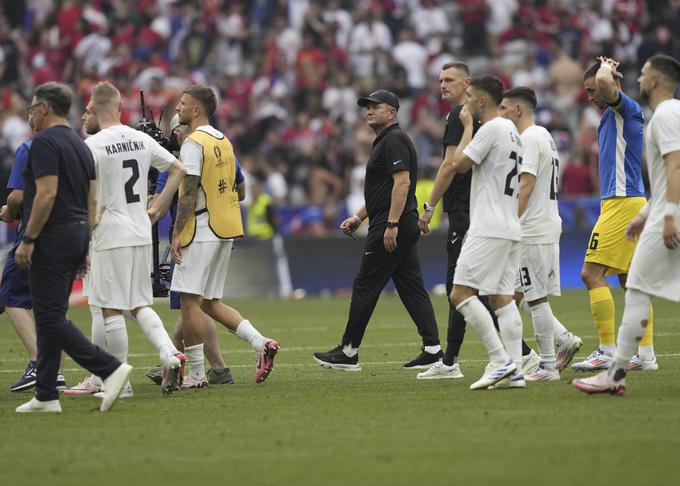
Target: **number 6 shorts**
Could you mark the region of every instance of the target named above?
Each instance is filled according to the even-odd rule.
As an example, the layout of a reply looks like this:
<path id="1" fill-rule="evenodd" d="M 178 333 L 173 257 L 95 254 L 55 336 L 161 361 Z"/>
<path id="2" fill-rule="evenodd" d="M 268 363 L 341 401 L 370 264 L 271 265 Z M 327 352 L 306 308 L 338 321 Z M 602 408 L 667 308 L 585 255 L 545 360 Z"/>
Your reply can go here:
<path id="1" fill-rule="evenodd" d="M 639 212 L 646 202 L 645 197 L 623 197 L 602 200 L 601 213 L 592 231 L 588 244 L 585 257 L 585 262 L 596 263 L 608 267 L 606 275 L 615 275 L 627 273 L 637 243 L 629 241 L 625 236 L 625 229 L 630 222 Z"/>
<path id="2" fill-rule="evenodd" d="M 457 264 L 453 285 L 462 285 L 476 289 L 480 295 L 514 295 L 516 274 L 519 266 L 519 260 L 520 242 L 505 239 L 471 236 L 469 234 L 463 245 Z"/>

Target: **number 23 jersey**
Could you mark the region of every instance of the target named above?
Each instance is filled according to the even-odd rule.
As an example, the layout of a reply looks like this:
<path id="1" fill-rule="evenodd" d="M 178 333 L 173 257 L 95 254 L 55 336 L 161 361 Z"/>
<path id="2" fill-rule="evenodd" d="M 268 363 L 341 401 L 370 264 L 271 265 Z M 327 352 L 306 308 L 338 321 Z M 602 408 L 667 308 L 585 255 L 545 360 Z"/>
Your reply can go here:
<path id="1" fill-rule="evenodd" d="M 117 125 L 103 130 L 85 140 L 92 153 L 95 163 L 97 182 L 97 212 L 105 208 L 100 222 L 93 234 L 93 249 L 104 250 L 115 248 L 148 245 L 152 244 L 151 223 L 147 214 L 148 173 L 151 166 L 162 172 L 167 170 L 176 158 L 147 135 L 124 125 Z"/>
<path id="2" fill-rule="evenodd" d="M 470 193 L 470 226 L 468 232 L 470 236 L 497 238 L 520 241 L 522 234 L 517 212 L 518 182 L 518 172 L 523 153 L 519 134 L 514 124 L 505 118 L 497 117 L 484 123 L 464 150 L 464 154 L 474 162 Z"/>

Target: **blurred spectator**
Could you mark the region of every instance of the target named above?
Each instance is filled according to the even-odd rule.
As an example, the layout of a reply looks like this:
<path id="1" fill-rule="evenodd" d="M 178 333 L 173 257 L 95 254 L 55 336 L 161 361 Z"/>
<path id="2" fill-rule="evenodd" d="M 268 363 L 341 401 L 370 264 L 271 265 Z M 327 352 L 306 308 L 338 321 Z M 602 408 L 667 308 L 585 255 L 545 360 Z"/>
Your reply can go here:
<path id="1" fill-rule="evenodd" d="M 303 234 L 322 234 L 332 228 L 344 200 L 351 210 L 364 199 L 356 161 L 366 160 L 373 140 L 355 100 L 378 88 L 390 89 L 400 97 L 399 123 L 414 138 L 421 167 L 426 170 L 432 157 L 438 159 L 442 115 L 446 114 L 435 79 L 445 61 L 465 60 L 474 74 L 494 73 L 507 85 L 529 85 L 539 94 L 538 120 L 552 132 L 560 155 L 564 194 L 588 192 L 597 186 L 597 128 L 601 114 L 586 102 L 581 73 L 601 54 L 620 57 L 624 88 L 635 97 L 638 71 L 645 59 L 659 51 L 680 57 L 680 1 L 617 0 L 566 2 L 562 0 L 397 0 L 259 0 L 253 3 L 240 0 L 6 0 L 0 18 L 0 158 L 10 164 L 14 148 L 28 133 L 24 111 L 35 85 L 48 81 L 62 81 L 73 86 L 77 96 L 70 122 L 78 130 L 80 115 L 94 85 L 103 78 L 115 83 L 123 94 L 123 122 L 134 125 L 140 120 L 139 89 L 145 89 L 147 105 L 157 118 L 161 109 L 169 116 L 183 88 L 197 82 L 213 85 L 219 98 L 214 123 L 229 135 L 241 160 L 263 178 L 263 187 L 280 210 L 286 206 L 315 204 L 290 227 Z M 590 171 L 590 187 L 585 181 Z"/>
<path id="2" fill-rule="evenodd" d="M 594 189 L 591 169 L 587 163 L 586 155 L 581 152 L 575 152 L 572 158 L 568 163 L 562 175 L 561 185 L 563 196 L 575 196 L 590 195 L 594 193 Z"/>

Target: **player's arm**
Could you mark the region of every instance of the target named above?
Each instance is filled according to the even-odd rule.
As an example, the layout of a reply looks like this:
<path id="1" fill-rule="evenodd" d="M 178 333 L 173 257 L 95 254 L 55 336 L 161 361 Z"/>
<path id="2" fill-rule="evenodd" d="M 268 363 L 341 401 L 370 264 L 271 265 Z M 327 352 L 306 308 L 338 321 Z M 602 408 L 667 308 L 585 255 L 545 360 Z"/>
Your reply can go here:
<path id="1" fill-rule="evenodd" d="M 528 172 L 524 172 L 520 174 L 519 190 L 518 207 L 518 216 L 521 217 L 526 209 L 527 205 L 535 187 L 536 180 L 536 176 Z"/>
<path id="2" fill-rule="evenodd" d="M 667 169 L 667 191 L 664 215 L 664 225 L 663 236 L 666 247 L 670 249 L 676 249 L 680 244 L 680 235 L 677 224 L 677 217 L 680 200 L 680 151 L 677 150 L 664 155 Z"/>
<path id="3" fill-rule="evenodd" d="M 36 188 L 36 192 L 30 217 L 26 227 L 25 234 L 29 237 L 35 239 L 41 232 L 51 213 L 57 193 L 58 183 L 58 176 L 54 175 L 48 175 L 35 179 Z"/>
<path id="4" fill-rule="evenodd" d="M 390 209 L 388 215 L 388 222 L 398 222 L 403 212 L 408 194 L 410 183 L 410 173 L 406 170 L 401 170 L 396 172 L 392 173 L 393 185 L 391 197 Z M 397 247 L 398 226 L 391 228 L 386 228 L 384 235 L 384 243 L 385 249 L 389 252 L 393 252 Z"/>
<path id="5" fill-rule="evenodd" d="M 236 185 L 238 186 L 236 187 L 239 201 L 244 201 L 246 197 L 246 186 L 245 182 L 242 182 Z"/>
<path id="6" fill-rule="evenodd" d="M 10 193 L 7 198 L 6 205 L 4 205 L 0 211 L 0 219 L 8 223 L 14 221 L 17 217 L 22 207 L 23 201 L 23 190 L 19 189 L 13 189 Z"/>
<path id="7" fill-rule="evenodd" d="M 171 249 L 173 260 L 177 263 L 181 263 L 181 249 L 180 236 L 190 217 L 194 214 L 196 201 L 200 179 L 200 175 L 187 175 L 182 182 L 182 194 L 178 200 L 177 213 L 174 226 L 171 245 Z"/>
<path id="8" fill-rule="evenodd" d="M 367 212 L 364 204 L 355 214 L 347 218 L 340 224 L 340 228 L 343 233 L 349 235 L 358 229 L 361 224 L 363 220 L 367 218 Z"/>
<path id="9" fill-rule="evenodd" d="M 613 105 L 619 102 L 620 94 L 620 90 L 617 79 L 623 77 L 617 70 L 619 63 L 609 58 L 599 57 L 601 64 L 595 76 L 595 81 L 598 91 L 605 102 L 610 105 Z"/>
<path id="10" fill-rule="evenodd" d="M 170 207 L 174 196 L 187 173 L 186 169 L 179 161 L 175 159 L 167 170 L 168 176 L 165 185 L 160 193 L 155 195 L 151 206 L 148 210 L 153 223 L 165 214 L 166 214 Z"/>
<path id="11" fill-rule="evenodd" d="M 424 233 L 429 233 L 429 225 L 436 205 L 441 199 L 444 193 L 451 184 L 456 173 L 454 169 L 453 162 L 457 145 L 447 145 L 445 151 L 445 156 L 438 170 L 433 187 L 428 198 L 426 209 L 421 213 L 419 220 L 419 228 Z"/>
<path id="12" fill-rule="evenodd" d="M 464 128 L 460 142 L 455 151 L 453 162 L 453 168 L 456 173 L 464 173 L 471 169 L 475 162 L 466 154 L 464 152 L 472 140 L 473 136 L 473 119 L 466 106 L 464 106 L 461 110 L 459 117 Z"/>

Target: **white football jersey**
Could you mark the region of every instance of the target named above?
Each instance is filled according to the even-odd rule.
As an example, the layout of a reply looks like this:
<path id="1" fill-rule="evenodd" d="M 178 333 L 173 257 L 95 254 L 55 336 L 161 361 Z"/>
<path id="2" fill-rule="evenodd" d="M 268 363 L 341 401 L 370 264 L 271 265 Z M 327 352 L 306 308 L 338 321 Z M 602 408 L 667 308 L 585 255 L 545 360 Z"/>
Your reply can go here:
<path id="1" fill-rule="evenodd" d="M 464 151 L 464 154 L 474 161 L 470 193 L 470 220 L 469 235 L 520 241 L 522 236 L 517 209 L 518 187 L 518 171 L 523 157 L 520 137 L 514 124 L 507 119 L 496 117 L 482 125 Z"/>
<path id="2" fill-rule="evenodd" d="M 152 244 L 151 223 L 147 214 L 148 174 L 151 166 L 162 172 L 168 170 L 175 158 L 148 135 L 124 125 L 117 125 L 103 130 L 85 140 L 92 153 L 95 162 L 97 181 L 97 210 L 105 209 L 100 222 L 93 234 L 93 249 L 104 250 L 115 248 Z"/>
<path id="3" fill-rule="evenodd" d="M 667 191 L 667 167 L 663 157 L 671 152 L 680 151 L 680 100 L 672 99 L 664 101 L 658 105 L 645 131 L 645 144 L 650 183 L 651 197 L 650 202 L 650 212 L 643 231 L 663 233 L 665 206 Z M 676 221 L 680 220 L 680 214 L 676 213 Z"/>
<path id="4" fill-rule="evenodd" d="M 520 136 L 523 150 L 523 160 L 519 170 L 520 174 L 527 173 L 534 175 L 537 180 L 524 212 L 520 219 L 522 230 L 522 242 L 536 244 L 548 244 L 559 243 L 561 232 L 561 219 L 559 215 L 557 198 L 559 170 L 559 164 L 558 153 L 553 138 L 547 130 L 540 126 L 533 125 L 524 130 Z"/>

